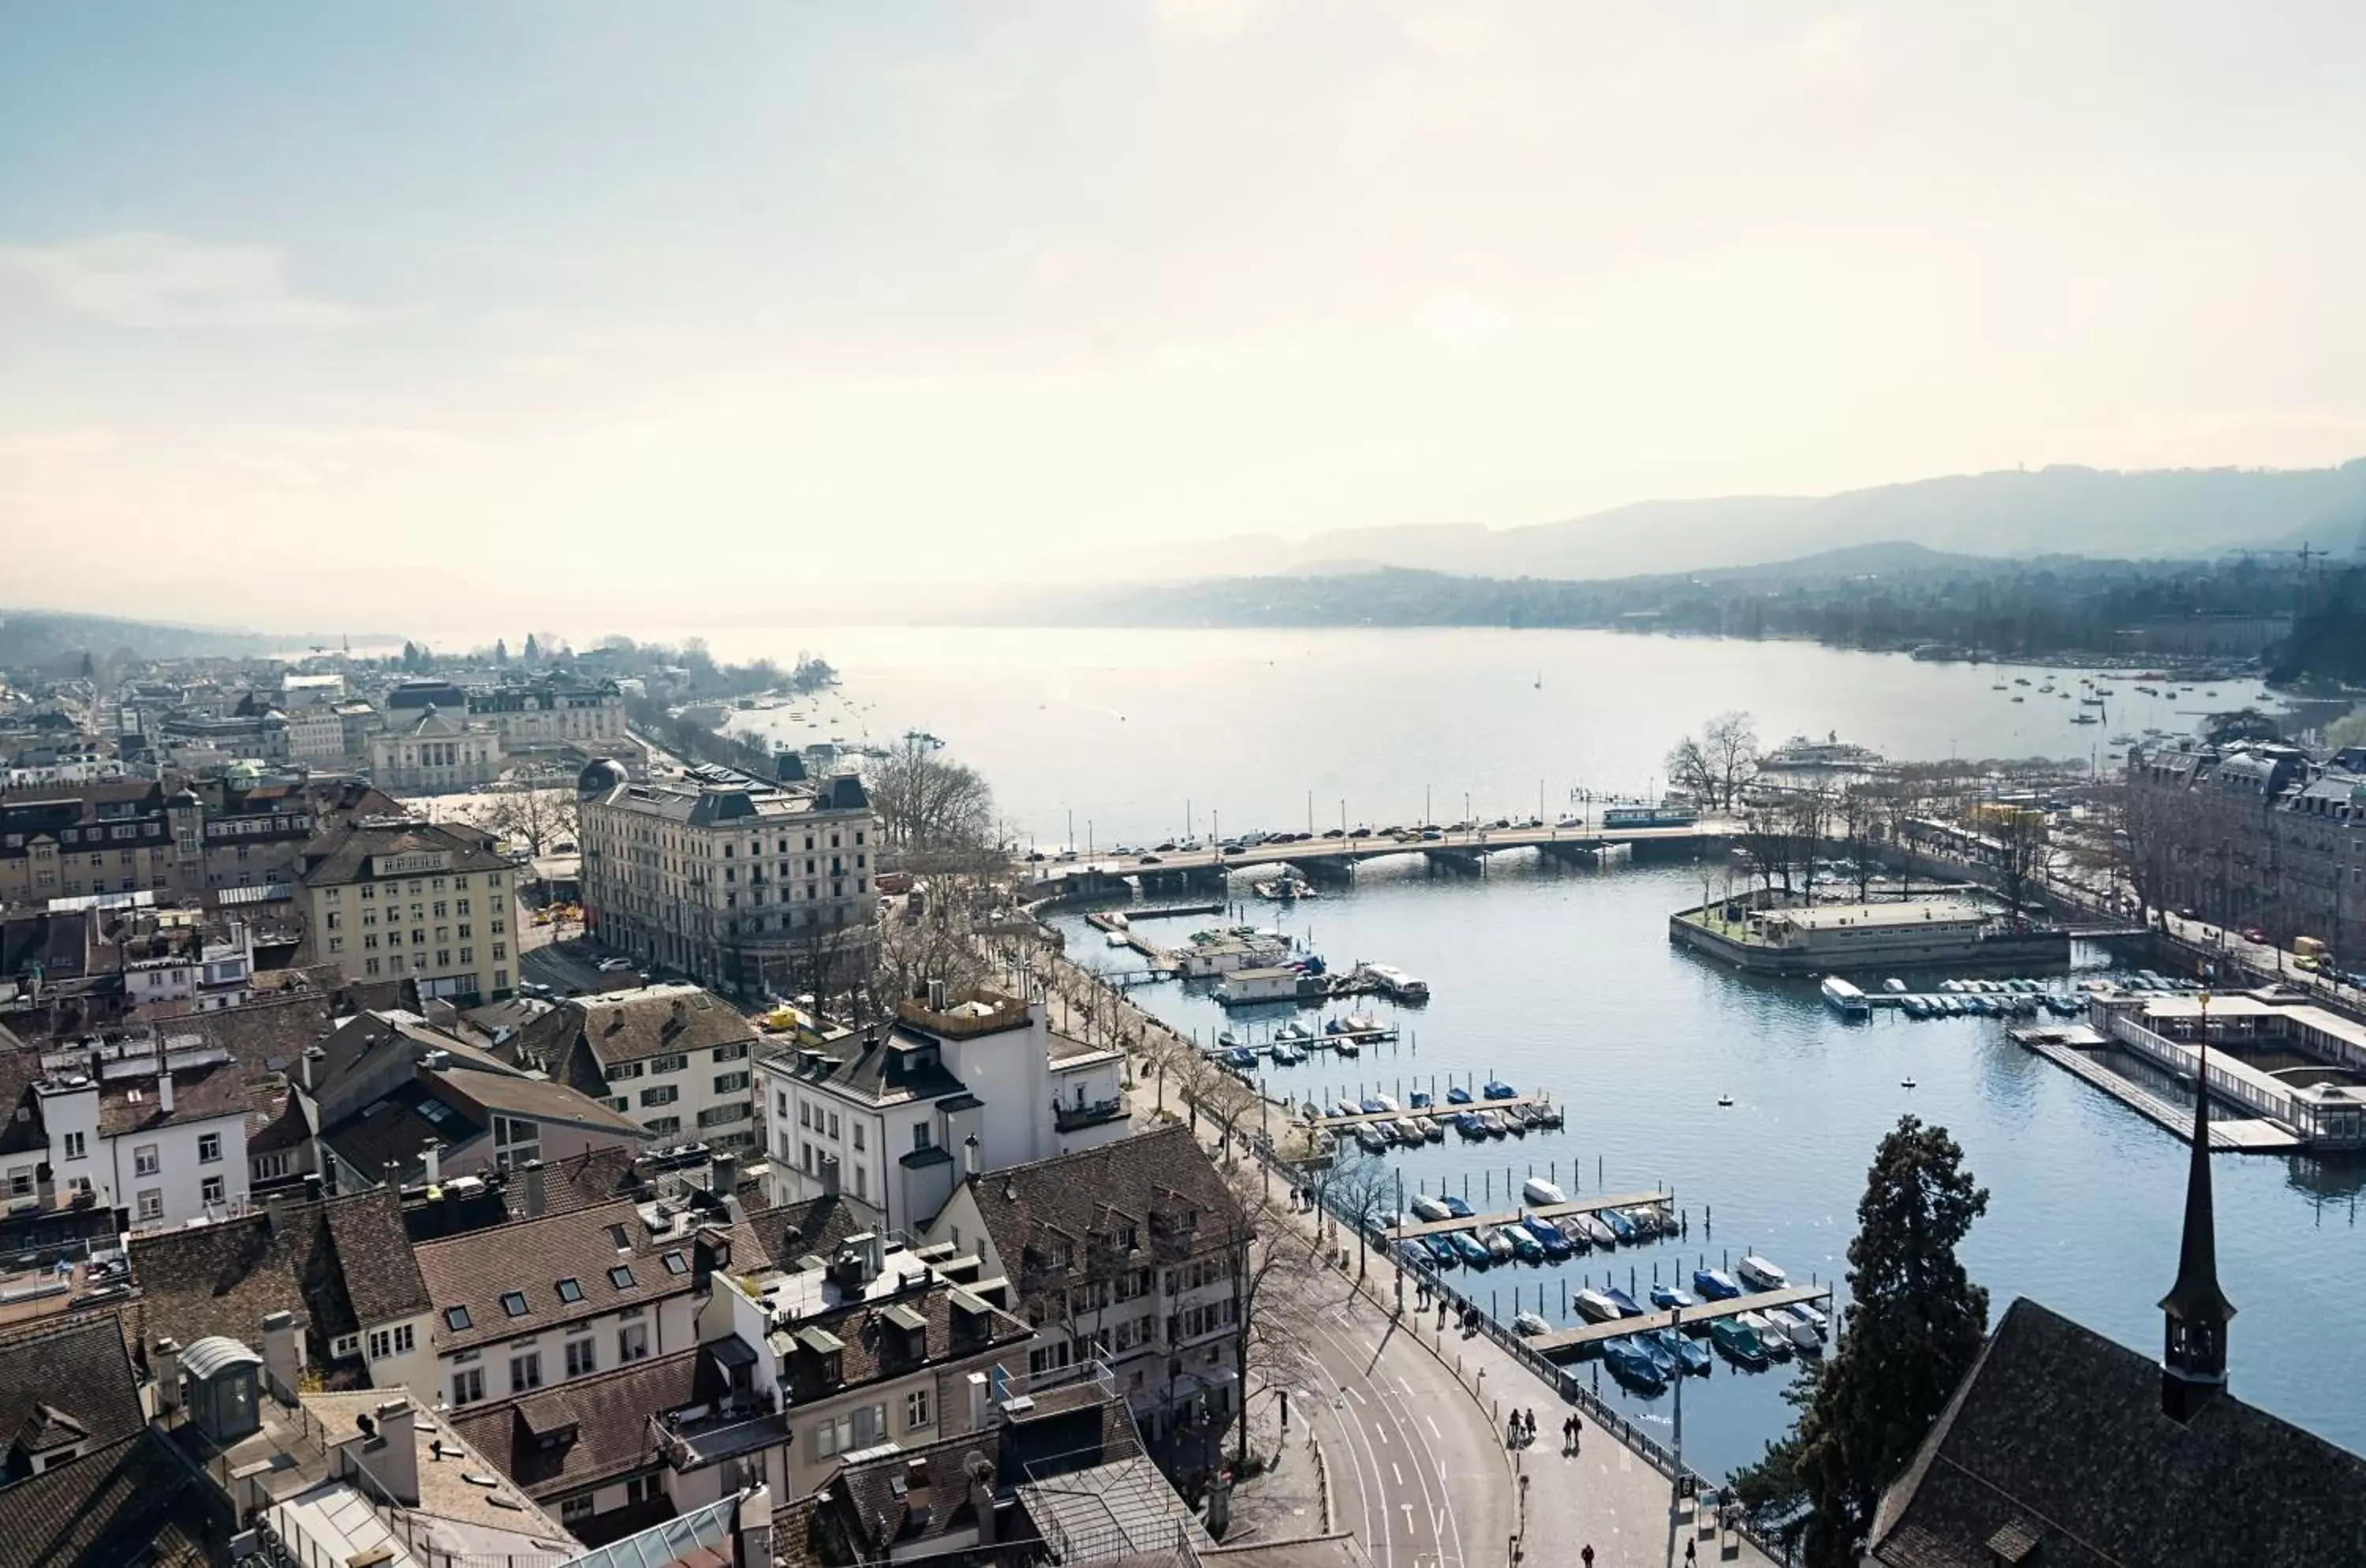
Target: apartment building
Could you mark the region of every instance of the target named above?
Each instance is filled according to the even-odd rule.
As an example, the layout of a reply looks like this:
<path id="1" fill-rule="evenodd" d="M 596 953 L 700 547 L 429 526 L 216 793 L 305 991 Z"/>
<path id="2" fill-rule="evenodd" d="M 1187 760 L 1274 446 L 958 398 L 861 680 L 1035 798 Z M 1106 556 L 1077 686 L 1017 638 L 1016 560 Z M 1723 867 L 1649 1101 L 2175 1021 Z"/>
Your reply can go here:
<path id="1" fill-rule="evenodd" d="M 193 783 L 136 779 L 107 780 L 69 788 L 13 790 L 0 799 L 0 905 L 109 893 L 148 891 L 190 894 L 290 881 L 304 847 L 318 834 L 360 817 L 395 811 L 393 800 L 358 781 L 293 779 L 237 780 L 226 778 Z"/>
<path id="2" fill-rule="evenodd" d="M 451 712 L 430 705 L 414 714 L 389 714 L 386 727 L 367 736 L 369 773 L 374 783 L 386 791 L 406 795 L 452 793 L 497 782 L 508 764 L 496 727 L 470 719 L 464 709 Z"/>
<path id="3" fill-rule="evenodd" d="M 760 1032 L 738 1011 L 697 986 L 664 983 L 563 1002 L 575 1025 L 569 1082 L 638 1122 L 656 1145 L 695 1140 L 727 1151 L 759 1144 L 751 1057 Z"/>
<path id="4" fill-rule="evenodd" d="M 476 835 L 414 819 L 368 817 L 307 845 L 297 874 L 299 902 L 308 919 L 308 941 L 317 960 L 335 964 L 346 981 L 411 980 L 422 998 L 441 998 L 464 1005 L 509 995 L 519 969 L 513 951 L 514 888 L 512 865 Z"/>
<path id="5" fill-rule="evenodd" d="M 1171 1126 L 1142 1136 L 964 1180 L 921 1236 L 977 1257 L 982 1294 L 1024 1317 L 1034 1331 L 1026 1351 L 1030 1377 L 1046 1382 L 1096 1361 L 1107 1364 L 1145 1434 L 1155 1439 L 1179 1423 L 1223 1419 L 1237 1408 L 1238 1289 L 1251 1238 L 1232 1193 L 1188 1127 Z"/>
<path id="6" fill-rule="evenodd" d="M 57 1043 L 39 1050 L 28 1101 L 17 1110 L 29 1121 L 8 1144 L 42 1156 L 37 1164 L 17 1154 L 6 1155 L 12 1205 L 30 1200 L 37 1208 L 87 1203 L 121 1212 L 125 1229 L 143 1231 L 222 1218 L 244 1211 L 250 1189 L 246 1121 L 251 1103 L 242 1077 L 228 1051 L 196 1038 L 141 1032 Z"/>
<path id="7" fill-rule="evenodd" d="M 250 929 L 242 919 L 209 920 L 193 911 L 175 910 L 133 920 L 140 929 L 118 935 L 112 943 L 127 1001 L 135 1005 L 189 1011 L 222 1010 L 241 1005 L 249 998 L 254 974 L 254 942 Z"/>
<path id="8" fill-rule="evenodd" d="M 626 739 L 627 729 L 622 691 L 614 680 L 584 681 L 555 672 L 528 682 L 471 690 L 466 699 L 470 718 L 493 725 L 506 750 L 548 750 L 568 746 L 589 748 Z"/>
<path id="9" fill-rule="evenodd" d="M 892 1227 L 915 1232 L 937 1213 L 968 1168 L 994 1170 L 1123 1139 L 1132 1131 L 1121 1053 L 1095 1047 L 1049 1029 L 1042 1007 L 998 992 L 980 991 L 956 1000 L 944 995 L 900 1004 L 896 1023 L 759 1060 L 759 1087 L 768 1121 L 771 1196 L 774 1203 L 803 1201 L 839 1190 L 883 1206 Z"/>

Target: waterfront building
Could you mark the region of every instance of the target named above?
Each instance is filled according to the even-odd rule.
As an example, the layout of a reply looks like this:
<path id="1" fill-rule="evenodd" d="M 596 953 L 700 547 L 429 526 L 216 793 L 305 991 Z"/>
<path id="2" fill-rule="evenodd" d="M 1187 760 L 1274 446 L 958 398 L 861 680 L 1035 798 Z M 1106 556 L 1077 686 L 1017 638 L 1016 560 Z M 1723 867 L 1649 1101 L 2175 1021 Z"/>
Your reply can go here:
<path id="1" fill-rule="evenodd" d="M 611 759 L 592 761 L 579 777 L 582 901 L 587 935 L 646 962 L 670 964 L 704 984 L 747 994 L 801 988 L 835 965 L 846 942 L 865 938 L 877 908 L 874 862 L 879 823 L 859 777 L 850 774 L 810 780 L 795 754 L 787 753 L 771 780 L 715 765 L 691 769 L 679 779 L 637 784 Z"/>
<path id="2" fill-rule="evenodd" d="M 1874 1523 L 1865 1561 L 1888 1568 L 2003 1564 L 2077 1568 L 2181 1568 L 2203 1563 L 2309 1564 L 2353 1562 L 2366 1535 L 2366 1460 L 2238 1400 L 2228 1390 L 2228 1328 L 2235 1313 L 2217 1280 L 2208 1131 L 2209 1087 L 2199 1080 L 2178 1272 L 2163 1300 L 2164 1352 L 2157 1363 L 2026 1299 L 2011 1303 L 1906 1472 L 1887 1488 Z"/>
<path id="3" fill-rule="evenodd" d="M 316 959 L 336 964 L 345 981 L 411 980 L 422 998 L 441 998 L 463 1006 L 508 995 L 518 969 L 511 950 L 514 899 L 511 864 L 479 836 L 414 819 L 369 817 L 306 846 L 298 875 L 299 903 L 308 920 L 308 942 Z"/>
<path id="4" fill-rule="evenodd" d="M 583 681 L 554 673 L 528 682 L 470 690 L 466 698 L 469 717 L 494 725 L 504 749 L 510 752 L 570 747 L 592 750 L 626 739 L 626 723 L 621 689 L 614 680 Z"/>
<path id="5" fill-rule="evenodd" d="M 890 1228 L 915 1232 L 937 1215 L 967 1169 L 996 1170 L 1126 1138 L 1132 1132 L 1121 1055 L 1052 1031 L 1040 1006 L 993 991 L 979 991 L 957 1000 L 942 994 L 900 1005 L 895 1023 L 764 1056 L 759 1063 L 759 1086 L 770 1129 L 769 1171 L 773 1202 L 801 1201 L 841 1190 L 884 1209 Z"/>
<path id="6" fill-rule="evenodd" d="M 2193 746 L 2131 753 L 2128 767 L 2127 829 L 2138 886 L 2156 907 L 2191 910 L 2213 924 L 2236 929 L 2258 926 L 2281 947 L 2304 935 L 2325 942 L 2338 964 L 2366 964 L 2366 748 L 2350 747 L 2320 762 L 2291 746 L 2252 742 L 2226 747 Z"/>
<path id="7" fill-rule="evenodd" d="M 1669 927 L 1673 940 L 1742 968 L 1757 972 L 1808 974 L 1897 966 L 2041 967 L 2067 965 L 2070 942 L 2066 931 L 2003 920 L 1970 899 L 1938 898 L 1876 903 L 1786 904 L 1752 897 L 1720 901 L 1673 915 Z"/>

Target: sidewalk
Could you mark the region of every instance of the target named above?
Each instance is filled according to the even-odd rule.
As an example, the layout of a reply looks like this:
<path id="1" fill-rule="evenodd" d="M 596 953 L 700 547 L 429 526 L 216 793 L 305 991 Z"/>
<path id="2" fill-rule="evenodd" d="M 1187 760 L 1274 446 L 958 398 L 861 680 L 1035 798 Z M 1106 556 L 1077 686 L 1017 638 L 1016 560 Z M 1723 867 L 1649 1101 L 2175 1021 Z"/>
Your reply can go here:
<path id="1" fill-rule="evenodd" d="M 1265 1466 L 1258 1473 L 1236 1484 L 1232 1497 L 1230 1525 L 1222 1540 L 1225 1546 L 1300 1540 L 1329 1532 L 1331 1510 L 1323 1451 L 1314 1433 L 1312 1410 L 1295 1409 L 1286 1432 L 1281 1424 L 1280 1404 L 1270 1389 L 1260 1389 L 1248 1406 L 1251 1454 Z"/>

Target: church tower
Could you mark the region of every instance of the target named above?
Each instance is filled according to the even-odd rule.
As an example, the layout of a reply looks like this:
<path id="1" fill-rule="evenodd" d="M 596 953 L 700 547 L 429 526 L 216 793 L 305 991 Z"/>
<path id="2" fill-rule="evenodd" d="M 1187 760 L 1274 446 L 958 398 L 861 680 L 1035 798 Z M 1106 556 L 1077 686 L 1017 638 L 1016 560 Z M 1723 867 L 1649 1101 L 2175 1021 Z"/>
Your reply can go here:
<path id="1" fill-rule="evenodd" d="M 2166 1320 L 2166 1343 L 2163 1361 L 2162 1404 L 2165 1415 L 2182 1424 L 2225 1389 L 2227 1324 L 2236 1312 L 2220 1289 L 2215 1268 L 2214 1223 L 2210 1168 L 2207 1038 L 2208 994 L 2201 996 L 2202 1038 L 2197 1058 L 2196 1107 L 2179 1269 L 2174 1285 L 2159 1304 Z"/>

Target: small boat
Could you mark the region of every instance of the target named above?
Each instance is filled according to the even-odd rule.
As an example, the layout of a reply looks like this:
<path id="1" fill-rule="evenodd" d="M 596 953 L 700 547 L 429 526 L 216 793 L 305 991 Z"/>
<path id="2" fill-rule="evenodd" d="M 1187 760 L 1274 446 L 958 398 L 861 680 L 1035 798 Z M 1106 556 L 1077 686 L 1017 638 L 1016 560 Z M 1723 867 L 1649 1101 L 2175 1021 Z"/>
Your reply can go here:
<path id="1" fill-rule="evenodd" d="M 1436 1223 L 1453 1217 L 1444 1201 L 1436 1196 L 1424 1193 L 1415 1195 L 1411 1201 L 1410 1207 L 1413 1213 L 1424 1222 Z"/>
<path id="2" fill-rule="evenodd" d="M 1732 1096 L 1729 1093 L 1720 1093 L 1716 1102 L 1719 1108 L 1731 1108 L 1735 1103 Z"/>
<path id="3" fill-rule="evenodd" d="M 1294 1043 L 1311 1042 L 1318 1038 L 1314 1032 L 1299 1022 L 1291 1021 L 1284 1024 L 1275 1032 L 1272 1038 L 1277 1042 Z"/>
<path id="4" fill-rule="evenodd" d="M 1905 982 L 1900 977 L 1891 976 L 1883 980 L 1883 988 L 1885 992 L 1894 995 L 1901 995 L 1907 992 L 1908 988 Z"/>
<path id="5" fill-rule="evenodd" d="M 1515 1256 L 1515 1248 L 1512 1238 L 1499 1228 L 1486 1227 L 1480 1231 L 1479 1239 L 1493 1261 L 1507 1261 Z"/>
<path id="6" fill-rule="evenodd" d="M 1746 1325 L 1735 1320 L 1720 1318 L 1709 1322 L 1710 1339 L 1717 1349 L 1741 1365 L 1754 1369 L 1764 1368 L 1769 1359 L 1760 1337 Z"/>
<path id="7" fill-rule="evenodd" d="M 1632 1244 L 1640 1238 L 1639 1229 L 1631 1219 L 1622 1212 L 1614 1209 L 1600 1211 L 1598 1216 L 1620 1244 Z"/>
<path id="8" fill-rule="evenodd" d="M 1553 1222 L 1572 1246 L 1574 1252 L 1581 1254 L 1590 1251 L 1593 1244 L 1583 1226 L 1579 1224 L 1577 1216 L 1566 1216 Z"/>
<path id="9" fill-rule="evenodd" d="M 1557 1130 L 1564 1126 L 1564 1112 L 1557 1103 L 1547 1102 L 1541 1105 L 1533 1105 L 1528 1108 L 1533 1124 L 1545 1128 Z"/>
<path id="10" fill-rule="evenodd" d="M 1358 1111 L 1363 1114 L 1383 1114 L 1393 1109 L 1377 1098 L 1368 1097 L 1358 1100 Z"/>
<path id="11" fill-rule="evenodd" d="M 1662 1329 L 1648 1337 L 1664 1354 L 1673 1359 L 1684 1372 L 1705 1376 L 1711 1369 L 1712 1356 L 1707 1347 L 1673 1329 Z"/>
<path id="12" fill-rule="evenodd" d="M 1774 1325 L 1763 1313 L 1747 1312 L 1739 1314 L 1734 1321 L 1756 1336 L 1766 1354 L 1774 1359 L 1788 1359 L 1793 1348 L 1787 1336 Z"/>
<path id="13" fill-rule="evenodd" d="M 1510 1244 L 1515 1256 L 1522 1261 L 1541 1263 L 1546 1260 L 1546 1252 L 1540 1241 L 1523 1225 L 1505 1226 L 1499 1232 Z"/>
<path id="14" fill-rule="evenodd" d="M 1391 1096 L 1384 1094 L 1377 1094 L 1372 1097 L 1372 1102 L 1380 1110 L 1393 1113 L 1401 1109 L 1397 1100 Z"/>
<path id="15" fill-rule="evenodd" d="M 1400 1144 L 1411 1147 L 1417 1147 L 1427 1141 L 1422 1123 L 1414 1118 L 1402 1117 L 1388 1124 L 1392 1134 Z"/>
<path id="16" fill-rule="evenodd" d="M 1457 1131 L 1467 1139 L 1474 1141 L 1484 1140 L 1488 1135 L 1486 1128 L 1477 1114 L 1466 1111 L 1454 1116 L 1454 1122 Z"/>
<path id="17" fill-rule="evenodd" d="M 1845 979 L 1834 976 L 1826 977 L 1821 984 L 1821 993 L 1826 1003 L 1845 1019 L 1858 1019 L 1868 1017 L 1870 1010 L 1870 1000 L 1859 987 Z"/>
<path id="18" fill-rule="evenodd" d="M 1340 1036 L 1332 1038 L 1329 1043 L 1335 1055 L 1344 1057 L 1360 1057 L 1361 1045 L 1353 1037 Z"/>
<path id="19" fill-rule="evenodd" d="M 1795 1349 L 1805 1354 L 1820 1354 L 1824 1347 L 1824 1336 L 1816 1326 L 1796 1314 L 1788 1307 L 1777 1307 L 1769 1310 L 1765 1314 L 1770 1322 L 1786 1337 Z"/>
<path id="20" fill-rule="evenodd" d="M 1900 999 L 1899 1008 L 1910 1019 L 1920 1020 L 1928 1018 L 1930 1010 L 1929 1006 L 1921 998 L 1910 995 Z"/>
<path id="21" fill-rule="evenodd" d="M 1573 1255 L 1574 1247 L 1561 1231 L 1549 1221 L 1528 1215 L 1519 1221 L 1520 1226 L 1535 1238 L 1548 1259 L 1559 1260 Z"/>
<path id="22" fill-rule="evenodd" d="M 1795 1303 L 1778 1310 L 1790 1314 L 1816 1329 L 1820 1335 L 1830 1335 L 1830 1323 L 1827 1314 L 1820 1309 L 1809 1303 Z"/>
<path id="23" fill-rule="evenodd" d="M 1473 1095 L 1469 1089 L 1461 1087 L 1449 1087 L 1447 1095 L 1447 1102 L 1450 1105 L 1469 1105 L 1473 1103 Z"/>
<path id="24" fill-rule="evenodd" d="M 1639 1347 L 1622 1339 L 1615 1339 L 1604 1346 L 1603 1358 L 1616 1378 L 1643 1392 L 1656 1393 L 1664 1388 L 1667 1380 L 1656 1360 Z"/>
<path id="25" fill-rule="evenodd" d="M 1787 1285 L 1787 1276 L 1785 1270 L 1771 1261 L 1756 1255 L 1748 1255 L 1737 1265 L 1735 1271 L 1742 1281 L 1752 1289 L 1767 1291 L 1783 1289 Z"/>
<path id="26" fill-rule="evenodd" d="M 1909 1089 L 1912 1089 L 1918 1087 L 1915 1079 L 1910 1075 L 1900 1079 L 1900 1087 Z"/>
<path id="27" fill-rule="evenodd" d="M 1445 1135 L 1445 1128 L 1442 1121 L 1435 1117 L 1422 1119 L 1421 1128 L 1425 1141 L 1430 1143 L 1442 1143 Z"/>
<path id="28" fill-rule="evenodd" d="M 1430 1255 L 1434 1266 L 1440 1269 L 1451 1268 L 1459 1260 L 1448 1236 L 1436 1235 L 1418 1239 Z"/>
<path id="29" fill-rule="evenodd" d="M 1693 1278 L 1694 1290 L 1705 1300 L 1726 1300 L 1737 1298 L 1742 1293 L 1741 1288 L 1732 1278 L 1721 1269 L 1696 1269 Z"/>
<path id="30" fill-rule="evenodd" d="M 1417 1269 L 1427 1269 L 1436 1267 L 1434 1257 L 1429 1248 L 1417 1239 L 1408 1239 L 1398 1244 L 1397 1258 L 1400 1264 Z"/>
<path id="31" fill-rule="evenodd" d="M 1450 1216 L 1466 1220 L 1474 1217 L 1475 1210 L 1465 1199 L 1452 1195 L 1446 1195 L 1443 1200 Z"/>
<path id="32" fill-rule="evenodd" d="M 1515 1314 L 1514 1326 L 1516 1333 L 1524 1337 L 1533 1337 L 1544 1335 L 1550 1332 L 1550 1325 L 1542 1317 L 1534 1312 L 1522 1311 Z"/>
<path id="33" fill-rule="evenodd" d="M 1572 1216 L 1592 1246 L 1606 1248 L 1615 1247 L 1618 1237 L 1596 1214 L 1589 1213 Z"/>
<path id="34" fill-rule="evenodd" d="M 1524 1181 L 1522 1190 L 1524 1200 L 1531 1205 L 1538 1206 L 1561 1204 L 1569 1201 L 1566 1192 L 1555 1183 L 1548 1179 L 1530 1177 Z"/>
<path id="35" fill-rule="evenodd" d="M 1355 1141 L 1366 1153 L 1380 1154 L 1387 1152 L 1391 1145 L 1389 1138 L 1371 1124 L 1358 1125 L 1354 1131 Z"/>
<path id="36" fill-rule="evenodd" d="M 1491 1079 L 1483 1088 L 1482 1095 L 1485 1100 L 1507 1100 L 1518 1098 L 1518 1091 L 1515 1087 L 1503 1081 Z"/>
<path id="37" fill-rule="evenodd" d="M 1479 1121 L 1490 1137 L 1504 1137 L 1509 1130 L 1500 1111 L 1490 1111 L 1479 1113 Z"/>
<path id="38" fill-rule="evenodd" d="M 1672 1283 L 1655 1283 L 1648 1292 L 1649 1298 L 1654 1306 L 1662 1309 L 1684 1308 L 1697 1305 L 1697 1298 Z"/>
<path id="39" fill-rule="evenodd" d="M 1672 1381 L 1681 1376 L 1681 1364 L 1676 1355 L 1659 1342 L 1656 1333 L 1645 1333 L 1633 1336 L 1630 1342 L 1651 1359 L 1664 1379 Z"/>
<path id="40" fill-rule="evenodd" d="M 1244 1043 L 1239 1036 L 1230 1030 L 1225 1030 L 1217 1034 L 1216 1044 L 1221 1049 L 1228 1050 L 1241 1046 Z"/>
<path id="41" fill-rule="evenodd" d="M 1307 1058 L 1304 1050 L 1294 1045 L 1284 1043 L 1273 1045 L 1270 1052 L 1271 1058 L 1277 1066 L 1292 1066 L 1303 1064 Z"/>
<path id="42" fill-rule="evenodd" d="M 1602 1294 L 1617 1307 L 1622 1316 L 1639 1317 L 1646 1314 L 1646 1309 L 1639 1303 L 1626 1292 L 1615 1287 L 1605 1288 Z"/>
<path id="43" fill-rule="evenodd" d="M 1482 1268 L 1494 1261 L 1488 1248 L 1469 1232 L 1458 1231 L 1448 1234 L 1447 1239 L 1459 1259 L 1469 1266 Z"/>
<path id="44" fill-rule="evenodd" d="M 1433 1107 L 1433 1097 L 1425 1091 L 1415 1090 L 1410 1093 L 1407 1100 L 1407 1108 L 1414 1110 L 1425 1110 Z"/>
<path id="45" fill-rule="evenodd" d="M 1614 1322 L 1624 1315 L 1615 1302 L 1603 1292 L 1587 1288 L 1578 1292 L 1572 1301 L 1575 1310 L 1583 1316 L 1594 1322 Z"/>

